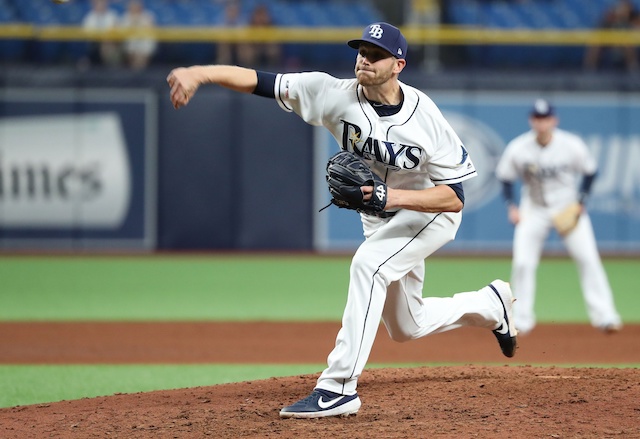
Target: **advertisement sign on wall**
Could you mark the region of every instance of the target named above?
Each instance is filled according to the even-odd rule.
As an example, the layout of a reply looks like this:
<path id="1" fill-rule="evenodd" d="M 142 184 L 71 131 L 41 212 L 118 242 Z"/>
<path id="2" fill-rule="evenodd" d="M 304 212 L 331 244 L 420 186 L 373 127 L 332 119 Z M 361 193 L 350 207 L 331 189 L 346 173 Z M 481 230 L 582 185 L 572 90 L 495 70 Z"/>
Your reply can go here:
<path id="1" fill-rule="evenodd" d="M 66 93 L 60 90 L 30 91 L 13 90 L 0 95 L 0 244 L 1 248 L 138 249 L 152 249 L 155 245 L 155 203 L 156 109 L 153 95 L 145 92 L 89 91 Z"/>

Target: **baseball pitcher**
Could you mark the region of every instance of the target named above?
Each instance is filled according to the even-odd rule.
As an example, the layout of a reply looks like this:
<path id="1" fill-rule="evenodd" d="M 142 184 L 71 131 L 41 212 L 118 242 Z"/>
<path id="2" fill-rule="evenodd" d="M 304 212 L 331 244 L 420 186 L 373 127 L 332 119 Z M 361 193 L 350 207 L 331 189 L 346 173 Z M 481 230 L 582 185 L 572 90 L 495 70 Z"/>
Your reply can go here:
<path id="1" fill-rule="evenodd" d="M 273 98 L 284 111 L 295 113 L 310 125 L 323 126 L 331 132 L 341 150 L 327 165 L 327 183 L 334 205 L 359 212 L 365 239 L 352 258 L 347 301 L 335 345 L 311 395 L 280 410 L 280 417 L 308 418 L 351 415 L 359 411 L 361 402 L 357 392 L 357 383 L 368 359 L 380 322 L 384 323 L 391 338 L 401 342 L 465 326 L 477 326 L 494 332 L 504 356 L 513 357 L 516 349 L 516 331 L 511 313 L 513 297 L 508 283 L 497 279 L 477 291 L 463 292 L 447 298 L 422 297 L 426 258 L 455 237 L 461 221 L 464 199 L 463 182 L 476 176 L 476 170 L 465 147 L 432 100 L 422 92 L 399 81 L 398 77 L 406 65 L 407 43 L 400 29 L 382 21 L 365 27 L 361 38 L 349 41 L 348 45 L 356 51 L 355 78 L 341 79 L 319 72 L 276 74 L 233 66 L 197 66 L 173 70 L 168 77 L 171 99 L 176 109 L 186 105 L 201 84 L 213 83 L 233 90 Z"/>

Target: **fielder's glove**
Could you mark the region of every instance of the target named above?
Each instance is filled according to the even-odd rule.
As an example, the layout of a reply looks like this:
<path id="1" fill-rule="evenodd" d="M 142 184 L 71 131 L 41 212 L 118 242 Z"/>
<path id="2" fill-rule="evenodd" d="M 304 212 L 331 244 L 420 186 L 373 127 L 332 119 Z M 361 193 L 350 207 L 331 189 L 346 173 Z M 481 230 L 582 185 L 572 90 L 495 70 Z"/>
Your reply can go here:
<path id="1" fill-rule="evenodd" d="M 577 225 L 578 221 L 583 209 L 582 205 L 578 202 L 574 202 L 554 216 L 552 220 L 555 228 L 559 235 L 564 236 L 568 235 Z"/>
<path id="2" fill-rule="evenodd" d="M 350 209 L 369 214 L 375 214 L 384 211 L 387 198 L 387 186 L 378 175 L 371 171 L 364 161 L 352 152 L 342 151 L 329 158 L 326 169 L 326 179 L 331 196 L 331 203 L 341 208 Z M 362 186 L 373 186 L 374 188 L 371 198 L 367 201 L 363 200 Z"/>

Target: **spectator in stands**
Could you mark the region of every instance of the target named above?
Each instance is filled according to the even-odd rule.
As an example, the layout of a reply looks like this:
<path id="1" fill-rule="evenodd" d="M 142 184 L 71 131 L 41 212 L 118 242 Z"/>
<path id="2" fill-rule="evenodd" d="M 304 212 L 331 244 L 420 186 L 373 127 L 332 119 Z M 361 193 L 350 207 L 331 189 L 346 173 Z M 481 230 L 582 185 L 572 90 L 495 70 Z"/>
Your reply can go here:
<path id="1" fill-rule="evenodd" d="M 85 30 L 94 33 L 107 31 L 117 27 L 119 19 L 118 14 L 110 8 L 109 0 L 92 0 L 91 4 L 92 6 L 88 14 L 84 17 L 82 25 Z M 121 44 L 116 41 L 102 40 L 90 43 L 88 61 L 92 64 L 115 66 L 120 64 L 122 60 L 122 52 Z"/>
<path id="2" fill-rule="evenodd" d="M 131 38 L 127 39 L 124 44 L 124 49 L 127 63 L 133 70 L 140 70 L 145 68 L 149 63 L 157 47 L 157 43 L 152 34 L 155 23 L 155 18 L 152 12 L 146 9 L 142 0 L 130 0 L 128 4 L 128 8 L 121 21 L 121 26 L 135 31 Z"/>
<path id="3" fill-rule="evenodd" d="M 621 66 L 630 71 L 635 71 L 638 67 L 638 57 L 637 48 L 633 46 L 622 46 L 608 47 L 600 45 L 595 45 L 587 48 L 584 63 L 585 68 L 592 70 L 596 70 L 603 62 L 603 52 L 605 48 L 609 49 L 610 59 L 610 64 L 615 67 Z M 631 0 L 620 0 L 606 11 L 600 23 L 599 28 L 605 30 L 624 30 L 631 29 L 638 22 L 639 12 L 635 7 Z"/>
<path id="4" fill-rule="evenodd" d="M 263 43 L 253 43 L 248 45 L 245 51 L 247 57 L 245 65 L 252 67 L 275 67 L 280 65 L 282 60 L 282 49 L 280 44 L 272 42 L 265 42 Z M 249 26 L 254 28 L 263 29 L 274 25 L 268 6 L 265 4 L 258 4 L 253 11 L 249 21 Z"/>
<path id="5" fill-rule="evenodd" d="M 273 67 L 281 65 L 282 51 L 280 44 L 271 42 L 253 42 L 249 43 L 219 43 L 217 53 L 217 64 L 232 65 L 238 64 L 253 67 Z M 227 5 L 225 11 L 225 19 L 224 26 L 237 27 L 249 26 L 258 29 L 273 26 L 273 23 L 269 9 L 266 4 L 258 4 L 252 11 L 251 15 L 247 21 L 242 16 L 240 3 L 236 0 L 232 0 Z"/>
<path id="6" fill-rule="evenodd" d="M 232 43 L 222 42 L 217 44 L 217 59 L 215 63 L 225 65 L 245 64 L 249 56 L 246 54 L 248 45 L 243 43 Z M 243 15 L 240 0 L 230 0 L 225 4 L 223 21 L 220 26 L 233 28 L 238 27 L 246 27 L 248 23 Z"/>

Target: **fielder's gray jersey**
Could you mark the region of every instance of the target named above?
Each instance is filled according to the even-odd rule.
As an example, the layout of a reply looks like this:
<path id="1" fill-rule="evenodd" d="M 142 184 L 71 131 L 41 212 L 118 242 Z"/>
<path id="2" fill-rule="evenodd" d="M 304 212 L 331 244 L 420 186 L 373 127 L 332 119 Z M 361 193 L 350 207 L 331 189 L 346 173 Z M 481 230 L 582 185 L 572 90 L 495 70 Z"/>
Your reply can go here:
<path id="1" fill-rule="evenodd" d="M 580 137 L 561 129 L 557 128 L 553 131 L 552 141 L 544 147 L 537 142 L 535 132 L 532 130 L 517 137 L 508 144 L 496 168 L 496 177 L 502 181 L 512 182 L 518 179 L 523 180 L 522 193 L 522 201 L 528 201 L 536 205 L 552 208 L 561 208 L 577 200 L 578 178 L 584 175 L 591 175 L 597 171 L 597 163 Z"/>
<path id="2" fill-rule="evenodd" d="M 332 134 L 342 149 L 354 152 L 365 159 L 374 172 L 381 176 L 390 187 L 400 189 L 423 189 L 442 184 L 455 184 L 476 176 L 476 170 L 461 141 L 431 99 L 418 90 L 400 82 L 404 98 L 402 108 L 396 115 L 380 117 L 364 95 L 362 87 L 358 85 L 356 79 L 338 79 L 327 74 L 318 72 L 308 73 L 278 74 L 275 85 L 275 96 L 280 106 L 287 111 L 293 111 L 309 124 L 326 127 Z"/>

